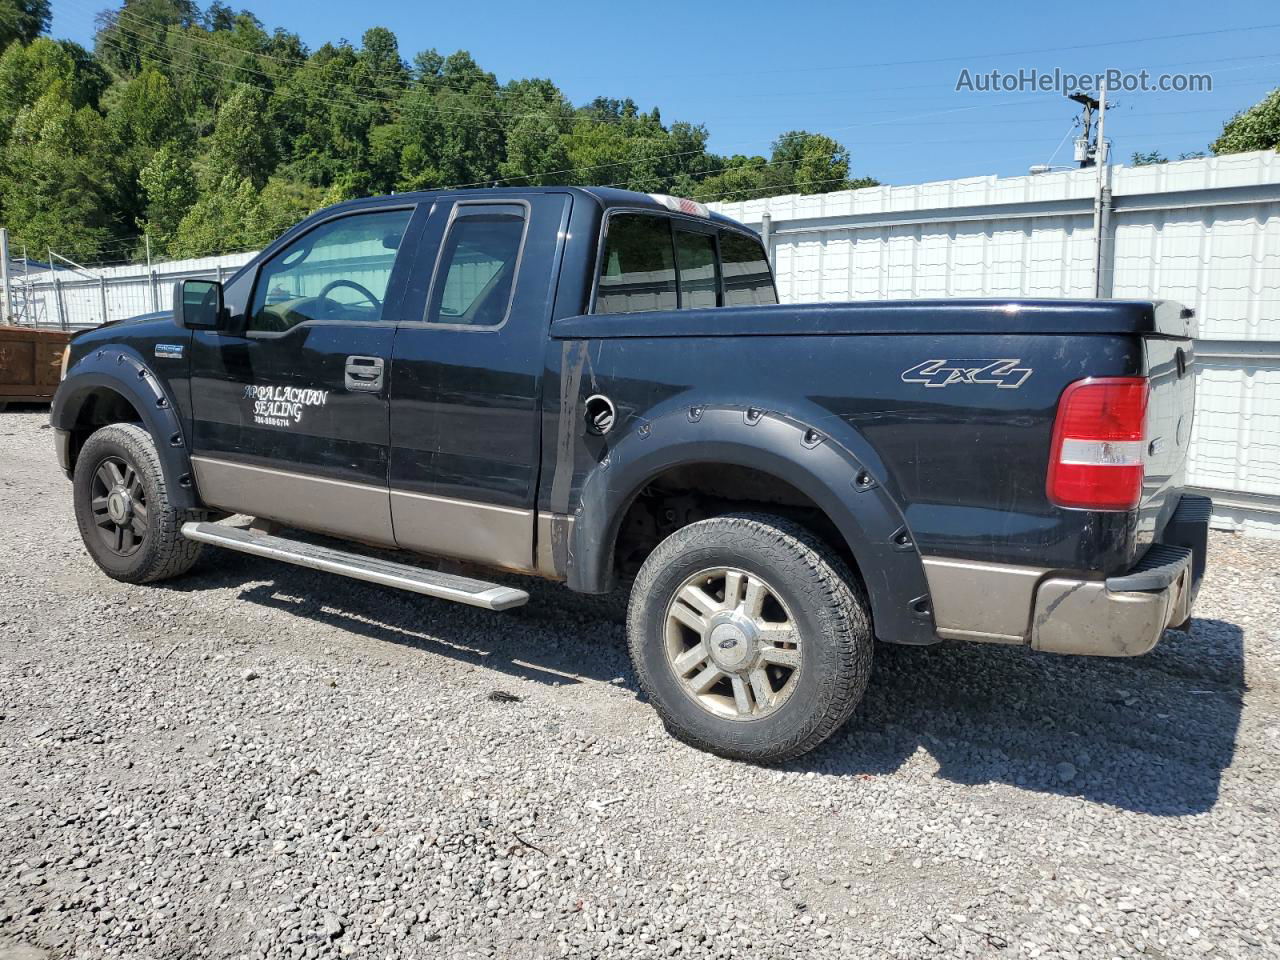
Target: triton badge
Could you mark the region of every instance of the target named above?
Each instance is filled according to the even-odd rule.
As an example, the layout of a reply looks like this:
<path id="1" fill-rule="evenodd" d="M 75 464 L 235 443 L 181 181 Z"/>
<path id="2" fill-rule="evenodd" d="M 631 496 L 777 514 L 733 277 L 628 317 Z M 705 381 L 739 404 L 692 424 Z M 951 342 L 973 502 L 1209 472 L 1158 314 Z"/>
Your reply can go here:
<path id="1" fill-rule="evenodd" d="M 1018 389 L 1034 371 L 1028 367 L 1020 367 L 1020 359 L 983 359 L 961 360 L 936 359 L 925 361 L 901 373 L 901 381 L 911 383 L 921 383 L 930 388 L 939 388 L 959 384 L 994 385 L 1002 389 Z"/>
<path id="2" fill-rule="evenodd" d="M 182 358 L 184 354 L 184 346 L 181 344 L 175 344 L 159 343 L 155 345 L 154 354 L 157 358 L 178 359 Z"/>

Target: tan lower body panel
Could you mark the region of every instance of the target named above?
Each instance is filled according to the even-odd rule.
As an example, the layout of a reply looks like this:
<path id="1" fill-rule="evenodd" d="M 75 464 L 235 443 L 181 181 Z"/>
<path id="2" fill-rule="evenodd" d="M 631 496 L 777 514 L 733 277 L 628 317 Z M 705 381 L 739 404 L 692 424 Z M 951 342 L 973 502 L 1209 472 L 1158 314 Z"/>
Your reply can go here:
<path id="1" fill-rule="evenodd" d="M 573 517 L 430 495 L 346 482 L 195 455 L 191 460 L 202 500 L 209 506 L 290 526 L 363 542 L 395 546 L 429 555 L 471 561 L 490 566 L 557 579 L 566 577 Z"/>
<path id="2" fill-rule="evenodd" d="M 201 499 L 207 506 L 274 520 L 286 525 L 370 543 L 395 546 L 388 492 L 385 488 L 315 477 L 283 470 L 260 467 L 194 455 L 191 459 Z"/>
<path id="3" fill-rule="evenodd" d="M 392 520 L 398 544 L 407 549 L 464 560 L 468 560 L 527 573 L 533 569 L 534 539 L 534 511 L 392 490 L 390 494 Z"/>
<path id="4" fill-rule="evenodd" d="M 940 558 L 924 557 L 923 564 L 929 586 L 937 634 L 946 638 L 998 643 L 1021 644 L 1027 641 L 1029 621 L 1037 586 L 1048 571 L 1038 568 Z"/>

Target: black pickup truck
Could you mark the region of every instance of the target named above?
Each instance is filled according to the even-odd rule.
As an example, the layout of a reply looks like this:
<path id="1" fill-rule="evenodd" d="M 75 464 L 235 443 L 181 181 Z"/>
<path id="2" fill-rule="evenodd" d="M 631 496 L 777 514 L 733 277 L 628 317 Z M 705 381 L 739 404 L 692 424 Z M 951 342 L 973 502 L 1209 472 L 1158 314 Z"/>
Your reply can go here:
<path id="1" fill-rule="evenodd" d="M 189 279 L 176 285 L 174 311 L 107 325 L 74 338 L 51 416 L 85 546 L 108 576 L 139 584 L 184 573 L 205 543 L 500 611 L 529 599 L 518 586 L 475 578 L 486 568 L 565 581 L 571 590 L 598 594 L 630 581 L 629 646 L 640 682 L 672 733 L 728 757 L 777 762 L 813 748 L 850 717 L 868 681 L 874 640 L 917 645 L 957 639 L 1012 644 L 1055 653 L 1132 656 L 1151 650 L 1166 628 L 1185 627 L 1204 567 L 1210 501 L 1183 492 L 1184 460 L 1193 417 L 1193 314 L 1172 302 L 967 300 L 778 305 L 769 262 L 756 234 L 692 201 L 605 189 L 543 188 L 409 194 L 341 203 L 295 226 L 224 284 Z"/>

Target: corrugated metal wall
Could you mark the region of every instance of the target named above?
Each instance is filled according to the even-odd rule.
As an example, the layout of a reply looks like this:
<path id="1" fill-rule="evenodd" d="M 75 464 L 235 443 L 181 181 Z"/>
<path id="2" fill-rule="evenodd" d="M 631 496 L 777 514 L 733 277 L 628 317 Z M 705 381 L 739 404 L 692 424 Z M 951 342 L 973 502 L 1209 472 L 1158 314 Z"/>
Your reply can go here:
<path id="1" fill-rule="evenodd" d="M 1200 325 L 1197 384 L 1198 410 L 1189 462 L 1189 481 L 1215 497 L 1217 525 L 1280 537 L 1280 154 L 1263 152 L 1108 171 L 1113 209 L 1103 239 L 1103 293 L 1117 297 L 1177 299 L 1196 310 Z M 782 302 L 931 297 L 1092 297 L 1094 285 L 1096 171 L 1086 170 L 1013 178 L 988 177 L 807 196 L 792 196 L 711 205 L 715 209 L 761 230 L 767 217 Z"/>

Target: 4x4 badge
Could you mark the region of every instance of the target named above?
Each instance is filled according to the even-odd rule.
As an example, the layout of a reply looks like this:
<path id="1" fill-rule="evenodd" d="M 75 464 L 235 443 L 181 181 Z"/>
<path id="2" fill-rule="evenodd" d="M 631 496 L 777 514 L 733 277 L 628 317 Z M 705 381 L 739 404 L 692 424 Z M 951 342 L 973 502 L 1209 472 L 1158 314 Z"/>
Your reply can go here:
<path id="1" fill-rule="evenodd" d="M 939 388 L 959 384 L 993 384 L 1002 389 L 1018 389 L 1034 371 L 1028 367 L 1020 367 L 1020 358 L 1008 359 L 984 359 L 962 360 L 934 359 L 925 361 L 901 373 L 901 381 L 911 383 L 921 383 L 930 388 Z"/>

